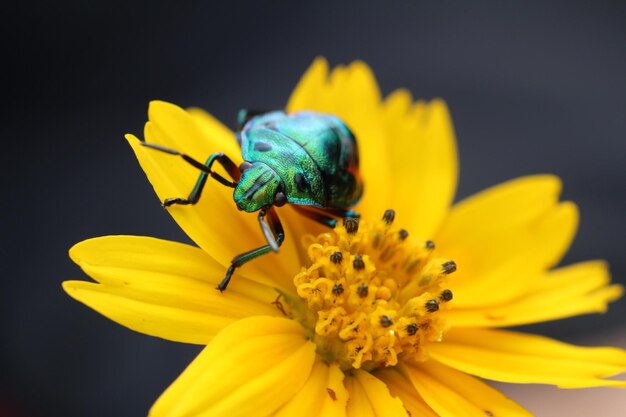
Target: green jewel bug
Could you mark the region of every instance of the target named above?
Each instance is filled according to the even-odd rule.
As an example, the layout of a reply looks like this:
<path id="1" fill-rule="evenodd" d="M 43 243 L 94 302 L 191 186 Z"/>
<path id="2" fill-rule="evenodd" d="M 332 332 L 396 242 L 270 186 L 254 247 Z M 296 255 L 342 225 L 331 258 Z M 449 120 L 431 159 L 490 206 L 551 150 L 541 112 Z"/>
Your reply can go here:
<path id="1" fill-rule="evenodd" d="M 227 287 L 235 269 L 250 261 L 271 251 L 277 252 L 284 239 L 284 231 L 275 209 L 287 203 L 292 204 L 300 214 L 332 228 L 338 223 L 336 217 L 359 217 L 350 208 L 358 202 L 363 192 L 363 185 L 359 172 L 358 149 L 356 139 L 345 123 L 336 116 L 310 111 L 304 111 L 288 114 L 283 111 L 257 112 L 240 110 L 237 120 L 237 137 L 244 161 L 239 167 L 224 153 L 214 153 L 203 163 L 175 150 L 144 142 L 143 146 L 179 156 L 201 171 L 193 189 L 187 198 L 168 198 L 163 202 L 163 206 L 194 204 L 198 201 L 209 176 L 226 186 L 234 188 L 233 198 L 239 210 L 258 213 L 259 225 L 268 244 L 234 257 L 223 279 L 216 289 L 223 292 Z M 211 169 L 215 162 L 219 163 L 232 179 L 225 178 Z"/>

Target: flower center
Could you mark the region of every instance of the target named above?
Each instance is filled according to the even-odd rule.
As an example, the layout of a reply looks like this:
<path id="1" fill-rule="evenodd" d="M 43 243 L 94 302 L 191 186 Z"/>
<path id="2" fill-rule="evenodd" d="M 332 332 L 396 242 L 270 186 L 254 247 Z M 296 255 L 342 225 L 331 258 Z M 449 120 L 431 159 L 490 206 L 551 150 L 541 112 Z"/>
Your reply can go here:
<path id="1" fill-rule="evenodd" d="M 425 360 L 427 356 L 426 344 L 441 340 L 446 324 L 437 312 L 447 307 L 453 295 L 445 285 L 449 274 L 457 270 L 454 261 L 434 256 L 435 244 L 431 241 L 420 241 L 410 236 L 407 231 L 393 225 L 395 214 L 393 210 L 387 210 L 381 220 L 369 223 L 348 217 L 332 231 L 312 238 L 307 250 L 312 264 L 295 276 L 294 283 L 301 301 L 292 304 L 292 316 L 302 323 L 317 346 L 317 352 L 326 363 L 337 363 L 345 370 L 353 368 L 373 369 L 379 367 L 396 365 L 399 359 Z"/>

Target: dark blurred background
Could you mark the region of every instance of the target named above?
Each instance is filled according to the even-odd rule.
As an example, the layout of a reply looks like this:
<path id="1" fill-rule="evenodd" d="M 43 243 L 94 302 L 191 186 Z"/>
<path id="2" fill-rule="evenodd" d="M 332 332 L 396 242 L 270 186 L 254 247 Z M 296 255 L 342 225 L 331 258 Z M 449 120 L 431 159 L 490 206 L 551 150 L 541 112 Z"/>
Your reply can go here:
<path id="1" fill-rule="evenodd" d="M 581 212 L 580 230 L 565 263 L 597 258 L 609 259 L 615 281 L 626 283 L 626 167 L 626 2 L 455 2 L 363 1 L 269 2 L 127 2 L 107 0 L 3 6 L 1 35 L 3 61 L 2 162 L 2 262 L 0 384 L 0 417 L 141 416 L 200 349 L 133 333 L 65 296 L 60 287 L 61 280 L 86 278 L 67 256 L 68 247 L 85 238 L 110 234 L 136 234 L 188 241 L 161 207 L 122 135 L 128 131 L 141 135 L 149 99 L 163 99 L 184 106 L 202 106 L 232 127 L 238 108 L 280 108 L 314 56 L 325 55 L 333 65 L 363 59 L 373 66 L 384 94 L 404 85 L 421 98 L 443 97 L 449 104 L 455 124 L 461 161 L 459 199 L 504 180 L 531 173 L 555 173 L 565 181 L 563 198 L 577 201 Z M 620 301 L 605 316 L 595 315 L 530 327 L 534 331 L 580 343 L 602 342 L 626 345 L 622 338 L 626 301 Z M 598 410 L 598 404 L 589 403 L 589 410 Z M 580 415 L 609 415 L 582 411 Z"/>

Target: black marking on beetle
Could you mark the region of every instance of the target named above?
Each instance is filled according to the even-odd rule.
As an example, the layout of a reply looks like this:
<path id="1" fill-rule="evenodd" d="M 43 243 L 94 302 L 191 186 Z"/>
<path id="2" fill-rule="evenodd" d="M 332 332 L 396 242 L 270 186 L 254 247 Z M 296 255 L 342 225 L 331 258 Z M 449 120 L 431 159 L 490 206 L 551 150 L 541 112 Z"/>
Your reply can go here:
<path id="1" fill-rule="evenodd" d="M 385 211 L 385 212 L 382 219 L 386 224 L 391 225 L 393 222 L 395 218 L 395 211 L 391 209 L 389 209 Z"/>
<path id="2" fill-rule="evenodd" d="M 341 264 L 343 260 L 343 256 L 341 252 L 337 251 L 330 255 L 330 261 L 335 264 Z"/>
<path id="3" fill-rule="evenodd" d="M 343 219 L 343 224 L 348 234 L 355 234 L 358 232 L 359 226 L 359 219 L 354 217 L 347 217 Z"/>
<path id="4" fill-rule="evenodd" d="M 365 266 L 363 259 L 361 255 L 356 255 L 353 261 L 353 266 L 355 270 L 362 270 L 366 267 Z"/>
<path id="5" fill-rule="evenodd" d="M 294 182 L 298 191 L 302 192 L 306 192 L 310 189 L 310 185 L 307 180 L 305 176 L 301 173 L 299 172 L 295 174 L 294 178 Z"/>
<path id="6" fill-rule="evenodd" d="M 431 313 L 435 312 L 439 310 L 439 303 L 436 301 L 438 300 L 431 299 L 433 300 L 429 300 L 425 303 L 425 307 L 427 311 L 427 312 Z"/>
<path id="7" fill-rule="evenodd" d="M 386 328 L 392 325 L 393 323 L 393 321 L 391 317 L 385 315 L 381 315 L 383 316 L 380 316 L 380 322 L 381 326 Z"/>
<path id="8" fill-rule="evenodd" d="M 327 392 L 332 400 L 335 401 L 337 400 L 337 398 L 336 394 L 334 390 L 330 388 L 326 388 Z"/>
<path id="9" fill-rule="evenodd" d="M 271 177 L 269 178 L 262 178 L 266 176 L 263 175 L 256 178 L 255 180 L 248 190 L 247 189 L 244 195 L 244 198 L 249 199 L 251 199 L 254 195 L 257 192 L 268 183 Z"/>
<path id="10" fill-rule="evenodd" d="M 368 285 L 364 283 L 361 283 L 357 289 L 357 293 L 359 296 L 359 297 L 363 298 L 367 297 L 368 293 Z"/>
<path id="11" fill-rule="evenodd" d="M 336 283 L 333 288 L 331 292 L 335 295 L 341 295 L 344 291 L 343 285 L 340 283 Z"/>
<path id="12" fill-rule="evenodd" d="M 398 238 L 402 241 L 404 241 L 409 235 L 408 231 L 404 229 L 400 229 L 398 233 Z"/>
<path id="13" fill-rule="evenodd" d="M 442 291 L 439 297 L 439 300 L 442 302 L 447 302 L 453 299 L 453 294 L 451 290 L 447 289 L 446 289 Z"/>
<path id="14" fill-rule="evenodd" d="M 495 416 L 494 415 L 493 412 L 492 412 L 488 410 L 484 410 L 486 416 L 491 417 Z"/>
<path id="15" fill-rule="evenodd" d="M 457 267 L 455 262 L 451 260 L 442 264 L 443 272 L 445 274 L 450 274 L 456 271 Z"/>
<path id="16" fill-rule="evenodd" d="M 272 150 L 272 145 L 268 143 L 264 142 L 256 142 L 254 145 L 254 150 L 261 152 L 267 152 L 271 150 Z"/>
<path id="17" fill-rule="evenodd" d="M 427 240 L 425 243 L 425 245 L 426 249 L 431 250 L 435 249 L 435 243 L 431 240 Z"/>
<path id="18" fill-rule="evenodd" d="M 419 328 L 420 327 L 416 324 L 418 323 L 412 323 L 408 325 L 407 324 L 406 330 L 408 335 L 412 336 L 416 334 Z"/>

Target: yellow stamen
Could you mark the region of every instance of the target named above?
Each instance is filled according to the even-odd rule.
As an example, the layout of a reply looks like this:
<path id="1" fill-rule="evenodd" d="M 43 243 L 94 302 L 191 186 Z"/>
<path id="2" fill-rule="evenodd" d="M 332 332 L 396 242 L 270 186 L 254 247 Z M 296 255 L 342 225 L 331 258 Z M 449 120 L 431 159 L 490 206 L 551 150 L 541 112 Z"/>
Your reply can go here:
<path id="1" fill-rule="evenodd" d="M 337 363 L 345 370 L 356 368 L 370 369 L 396 365 L 399 359 L 421 361 L 427 359 L 426 344 L 440 340 L 447 325 L 437 312 L 448 307 L 453 293 L 445 287 L 449 274 L 457 269 L 454 261 L 434 256 L 434 242 L 414 239 L 408 232 L 393 225 L 394 213 L 389 209 L 381 220 L 369 223 L 350 218 L 332 231 L 313 238 L 308 248 L 311 265 L 300 272 L 293 280 L 304 305 L 294 309 L 292 313 L 310 332 L 310 337 L 318 346 L 318 353 L 326 362 Z"/>

